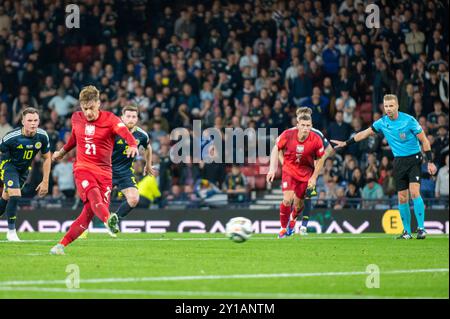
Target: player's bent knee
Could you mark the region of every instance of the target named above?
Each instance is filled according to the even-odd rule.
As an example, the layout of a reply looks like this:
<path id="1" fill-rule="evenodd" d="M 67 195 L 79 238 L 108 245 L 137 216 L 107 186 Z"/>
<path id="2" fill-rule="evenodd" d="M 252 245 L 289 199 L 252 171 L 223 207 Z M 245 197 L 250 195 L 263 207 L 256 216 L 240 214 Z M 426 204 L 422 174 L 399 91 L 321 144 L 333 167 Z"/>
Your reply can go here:
<path id="1" fill-rule="evenodd" d="M 5 192 L 5 189 L 2 194 L 2 198 L 5 200 L 9 200 L 9 196 L 7 192 Z"/>
<path id="2" fill-rule="evenodd" d="M 398 197 L 399 203 L 403 204 L 408 202 L 409 200 L 409 199 L 407 191 L 405 192 L 400 192 L 398 193 Z"/>
<path id="3" fill-rule="evenodd" d="M 8 189 L 7 193 L 8 197 L 21 197 L 21 191 L 18 187 L 17 189 Z"/>
<path id="4" fill-rule="evenodd" d="M 286 199 L 285 200 L 284 197 L 282 202 L 284 206 L 291 206 L 292 204 L 292 200 Z"/>
<path id="5" fill-rule="evenodd" d="M 411 198 L 414 199 L 420 197 L 420 185 L 417 186 L 415 185 L 411 186 L 410 186 L 409 190 L 411 195 Z"/>
<path id="6" fill-rule="evenodd" d="M 132 195 L 127 198 L 127 201 L 130 207 L 136 207 L 138 205 L 139 201 L 139 195 Z"/>
<path id="7" fill-rule="evenodd" d="M 420 197 L 420 191 L 411 191 L 411 197 L 413 200 L 419 197 Z"/>

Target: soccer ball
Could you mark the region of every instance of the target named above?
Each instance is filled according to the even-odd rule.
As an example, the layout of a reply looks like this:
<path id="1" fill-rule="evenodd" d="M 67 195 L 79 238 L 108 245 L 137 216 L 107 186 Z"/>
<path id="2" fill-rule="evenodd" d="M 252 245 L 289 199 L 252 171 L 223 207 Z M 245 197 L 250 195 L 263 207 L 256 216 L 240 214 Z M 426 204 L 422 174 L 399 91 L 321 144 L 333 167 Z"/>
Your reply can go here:
<path id="1" fill-rule="evenodd" d="M 235 242 L 240 243 L 244 242 L 249 239 L 252 233 L 252 224 L 250 220 L 246 218 L 242 217 L 235 217 L 230 220 L 226 225 L 226 236 Z"/>

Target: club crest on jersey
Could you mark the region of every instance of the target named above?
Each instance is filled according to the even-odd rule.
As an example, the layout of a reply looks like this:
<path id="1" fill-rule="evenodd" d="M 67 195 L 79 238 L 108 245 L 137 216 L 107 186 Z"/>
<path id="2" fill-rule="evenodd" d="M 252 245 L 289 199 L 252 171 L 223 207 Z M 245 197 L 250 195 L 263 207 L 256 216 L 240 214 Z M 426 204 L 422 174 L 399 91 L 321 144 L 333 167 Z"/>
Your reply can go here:
<path id="1" fill-rule="evenodd" d="M 402 133 L 404 132 L 400 133 L 400 139 L 405 140 L 406 138 L 406 133 Z"/>
<path id="2" fill-rule="evenodd" d="M 297 153 L 303 153 L 304 151 L 304 145 L 297 145 L 296 150 Z"/>
<path id="3" fill-rule="evenodd" d="M 38 149 L 40 149 L 42 147 L 42 143 L 40 142 L 36 142 L 35 144 L 35 148 Z"/>
<path id="4" fill-rule="evenodd" d="M 91 135 L 91 136 L 95 134 L 95 125 L 90 124 L 86 124 L 85 129 L 85 135 Z"/>

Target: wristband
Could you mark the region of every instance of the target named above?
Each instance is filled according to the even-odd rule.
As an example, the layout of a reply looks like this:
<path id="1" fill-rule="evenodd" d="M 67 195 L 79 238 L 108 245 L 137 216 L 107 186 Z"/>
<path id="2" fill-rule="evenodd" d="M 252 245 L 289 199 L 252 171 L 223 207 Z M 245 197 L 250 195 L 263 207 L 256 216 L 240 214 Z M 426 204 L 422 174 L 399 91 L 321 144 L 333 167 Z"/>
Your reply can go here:
<path id="1" fill-rule="evenodd" d="M 428 162 L 432 162 L 432 152 L 430 149 L 429 151 L 425 151 L 426 158 Z"/>
<path id="2" fill-rule="evenodd" d="M 353 137 L 349 139 L 344 143 L 346 143 L 346 147 L 347 146 L 351 145 L 357 142 L 353 139 L 355 138 Z"/>

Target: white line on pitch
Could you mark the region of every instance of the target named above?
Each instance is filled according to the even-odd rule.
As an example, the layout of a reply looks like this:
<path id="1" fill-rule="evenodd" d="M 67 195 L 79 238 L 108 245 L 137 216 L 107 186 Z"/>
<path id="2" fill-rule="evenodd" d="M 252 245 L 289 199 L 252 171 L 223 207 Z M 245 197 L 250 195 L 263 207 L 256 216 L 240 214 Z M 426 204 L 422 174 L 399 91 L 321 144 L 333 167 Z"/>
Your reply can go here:
<path id="1" fill-rule="evenodd" d="M 114 239 L 116 241 L 200 241 L 229 240 L 228 238 L 204 237 L 195 238 L 197 237 L 192 237 L 190 238 L 122 238 Z M 321 236 L 320 234 L 309 237 L 302 237 L 301 240 L 319 240 L 342 239 L 389 239 L 390 237 L 384 234 L 381 236 L 338 236 Z M 36 240 L 23 240 L 20 242 L 16 242 L 12 243 L 6 240 L 0 240 L 0 243 L 17 244 L 25 243 L 54 242 L 58 240 L 50 239 L 38 239 Z M 251 239 L 252 241 L 257 240 L 279 240 L 274 233 L 274 237 L 255 237 Z M 110 238 L 101 239 L 100 237 L 95 239 L 89 239 L 86 241 L 109 241 L 114 240 Z M 427 235 L 431 238 L 449 238 L 449 235 Z"/>
<path id="2" fill-rule="evenodd" d="M 312 277 L 335 276 L 344 276 L 367 275 L 369 274 L 366 272 L 361 271 L 357 272 L 328 272 L 306 273 L 285 273 L 263 274 L 242 274 L 220 275 L 188 276 L 172 276 L 150 277 L 139 277 L 117 278 L 99 278 L 80 280 L 80 282 L 84 284 L 97 283 L 117 283 L 140 282 L 158 282 L 181 281 L 210 280 L 239 279 L 250 279 L 273 278 L 293 278 Z M 66 280 L 36 280 L 32 281 L 8 281 L 0 282 L 0 286 L 16 286 L 56 284 L 65 284 Z M 399 270 L 381 271 L 379 275 L 405 274 L 420 273 L 450 272 L 448 268 L 437 268 L 435 269 L 407 269 Z"/>
<path id="3" fill-rule="evenodd" d="M 415 296 L 411 297 L 407 296 L 379 296 L 361 295 L 339 294 L 319 294 L 297 293 L 260 293 L 254 292 L 202 291 L 178 291 L 144 290 L 128 290 L 106 289 L 76 289 L 58 288 L 36 287 L 4 287 L 0 286 L 0 291 L 18 291 L 33 292 L 66 293 L 70 294 L 74 293 L 97 294 L 124 295 L 162 296 L 214 297 L 258 298 L 281 298 L 286 299 L 290 298 L 294 299 L 307 298 L 319 298 L 372 299 L 443 299 L 446 297 L 421 297 Z"/>

